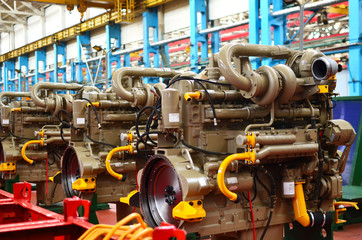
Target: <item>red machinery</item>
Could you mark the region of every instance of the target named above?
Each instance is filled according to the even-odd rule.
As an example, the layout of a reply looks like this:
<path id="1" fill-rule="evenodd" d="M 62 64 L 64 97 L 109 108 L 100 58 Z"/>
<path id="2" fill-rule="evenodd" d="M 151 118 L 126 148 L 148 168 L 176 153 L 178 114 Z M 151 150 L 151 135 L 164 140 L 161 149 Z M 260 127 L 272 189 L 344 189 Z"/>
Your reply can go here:
<path id="1" fill-rule="evenodd" d="M 186 240 L 186 233 L 172 225 L 164 224 L 154 229 L 149 228 L 138 214 L 132 214 L 119 222 L 115 226 L 95 225 L 88 223 L 89 211 L 91 202 L 87 200 L 83 200 L 77 197 L 64 199 L 64 216 L 50 211 L 34 205 L 30 203 L 31 195 L 31 184 L 26 182 L 16 183 L 13 186 L 14 195 L 0 189 L 0 240 L 7 240 L 19 239 L 30 240 L 64 240 L 89 239 L 102 239 L 108 235 L 110 239 L 114 234 L 109 234 L 110 230 L 114 229 L 115 235 L 121 230 L 126 240 L 130 235 L 124 235 L 124 229 L 128 229 L 130 234 L 133 234 L 132 229 L 138 229 L 136 224 L 125 228 L 123 225 L 133 219 L 137 218 L 140 224 L 144 225 L 144 230 L 149 232 L 148 237 L 134 238 L 137 239 L 148 239 L 167 240 L 173 237 L 179 240 Z M 78 207 L 84 206 L 84 217 L 78 217 Z M 95 238 L 93 238 L 89 235 L 95 236 L 93 230 L 98 231 L 100 228 L 103 232 Z"/>
<path id="2" fill-rule="evenodd" d="M 91 203 L 87 200 L 82 200 L 76 197 L 64 200 L 64 216 L 31 204 L 30 202 L 31 194 L 31 185 L 26 182 L 21 183 L 15 183 L 13 187 L 14 195 L 0 189 L 0 239 L 5 240 L 19 239 L 66 240 L 78 239 L 86 230 L 93 226 L 92 224 L 88 223 L 89 209 Z M 78 213 L 77 211 L 79 206 L 83 206 L 85 212 L 84 217 L 78 217 Z"/>

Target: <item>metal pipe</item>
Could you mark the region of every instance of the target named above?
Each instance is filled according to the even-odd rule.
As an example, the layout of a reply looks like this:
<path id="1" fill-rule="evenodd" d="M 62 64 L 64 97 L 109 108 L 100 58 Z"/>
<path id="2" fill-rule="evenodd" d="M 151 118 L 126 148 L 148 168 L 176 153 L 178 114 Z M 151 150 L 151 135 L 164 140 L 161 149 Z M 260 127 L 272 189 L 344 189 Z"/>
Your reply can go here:
<path id="1" fill-rule="evenodd" d="M 160 40 L 161 41 L 154 42 L 150 44 L 153 48 L 154 47 L 165 45 L 173 42 L 179 41 L 190 38 L 190 34 L 186 34 L 188 35 L 185 35 L 178 37 L 170 39 Z"/>
<path id="2" fill-rule="evenodd" d="M 138 48 L 129 49 L 118 51 L 112 52 L 112 56 L 122 55 L 125 54 L 139 51 L 143 50 L 143 47 L 136 47 Z"/>
<path id="3" fill-rule="evenodd" d="M 315 2 L 308 4 L 305 5 L 304 10 L 311 10 L 316 9 L 327 6 L 343 2 L 345 2 L 345 0 L 323 0 L 321 1 Z M 299 6 L 295 6 L 297 7 L 294 7 L 277 11 L 276 12 L 272 12 L 271 15 L 274 17 L 286 15 L 293 13 L 296 13 L 300 11 L 300 7 Z"/>
<path id="4" fill-rule="evenodd" d="M 50 89 L 55 90 L 53 89 L 62 90 L 71 90 L 75 91 L 80 90 L 83 86 L 79 84 L 61 83 L 56 83 L 42 82 L 34 85 L 31 90 L 31 97 L 33 101 L 37 106 L 47 108 L 45 109 L 53 110 L 55 107 L 55 103 L 56 105 L 55 99 L 51 99 L 47 98 L 45 99 L 41 99 L 38 95 L 38 91 L 41 89 Z"/>
<path id="5" fill-rule="evenodd" d="M 216 32 L 232 28 L 248 24 L 249 23 L 249 19 L 246 19 L 229 25 L 219 26 L 202 30 L 199 31 L 199 34 L 207 34 Z"/>
<path id="6" fill-rule="evenodd" d="M 29 97 L 31 96 L 29 92 L 1 92 L 0 95 L 0 107 L 6 106 L 5 105 L 3 101 L 3 98 L 6 97 L 13 97 L 11 98 L 20 97 Z"/>
<path id="7" fill-rule="evenodd" d="M 270 112 L 270 121 L 268 123 L 258 124 L 250 124 L 246 127 L 244 131 L 245 133 L 250 132 L 248 131 L 252 128 L 268 127 L 270 126 L 274 123 L 275 117 L 275 111 L 274 102 L 272 102 L 272 106 Z"/>
<path id="8" fill-rule="evenodd" d="M 125 67 L 115 71 L 112 77 L 112 88 L 115 93 L 121 98 L 130 102 L 134 102 L 135 98 L 135 94 L 125 89 L 122 83 L 122 79 L 127 76 L 132 77 L 173 77 L 179 74 L 181 74 L 181 72 L 174 70 L 168 69 L 162 68 L 164 69 L 146 68 L 139 68 Z"/>
<path id="9" fill-rule="evenodd" d="M 264 148 L 263 147 L 260 151 L 256 153 L 256 159 L 262 160 L 263 159 L 270 156 L 281 155 L 286 155 L 299 154 L 304 153 L 302 154 L 309 153 L 316 153 L 318 150 L 318 144 L 316 143 L 309 143 L 307 144 L 286 145 L 284 145 L 268 146 Z"/>

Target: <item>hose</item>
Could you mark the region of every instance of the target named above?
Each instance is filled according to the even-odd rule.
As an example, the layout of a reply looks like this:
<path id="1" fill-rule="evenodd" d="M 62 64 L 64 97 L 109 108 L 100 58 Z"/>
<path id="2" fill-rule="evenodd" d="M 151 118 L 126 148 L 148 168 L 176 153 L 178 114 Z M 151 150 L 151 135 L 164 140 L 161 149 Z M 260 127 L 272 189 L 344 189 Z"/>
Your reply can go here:
<path id="1" fill-rule="evenodd" d="M 133 149 L 132 145 L 129 145 L 125 146 L 117 147 L 111 150 L 108 154 L 106 158 L 106 168 L 109 174 L 114 177 L 122 181 L 124 181 L 126 180 L 126 176 L 122 174 L 117 173 L 111 168 L 110 161 L 111 160 L 113 155 L 117 152 L 124 151 L 128 151 L 131 153 L 133 153 Z"/>
<path id="2" fill-rule="evenodd" d="M 27 147 L 32 144 L 41 144 L 42 147 L 44 144 L 44 143 L 43 139 L 39 139 L 41 140 L 33 140 L 26 142 L 22 148 L 21 153 L 22 156 L 24 160 L 28 162 L 29 164 L 33 164 L 34 162 L 34 160 L 28 158 L 25 153 Z"/>

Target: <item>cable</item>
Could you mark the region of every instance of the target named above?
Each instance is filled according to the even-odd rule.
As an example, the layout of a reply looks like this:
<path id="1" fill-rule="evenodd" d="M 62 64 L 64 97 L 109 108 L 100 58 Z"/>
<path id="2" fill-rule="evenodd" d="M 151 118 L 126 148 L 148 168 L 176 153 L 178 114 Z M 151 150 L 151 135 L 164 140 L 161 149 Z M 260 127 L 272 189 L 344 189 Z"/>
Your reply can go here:
<path id="1" fill-rule="evenodd" d="M 252 203 L 250 195 L 250 190 L 248 190 L 248 197 L 250 206 L 251 214 L 252 221 L 253 227 L 253 239 L 256 240 L 255 227 L 255 223 L 253 210 Z"/>
<path id="2" fill-rule="evenodd" d="M 69 145 L 67 141 L 64 139 L 64 135 L 63 128 L 73 128 L 71 129 L 82 131 L 80 132 L 84 133 L 86 132 L 82 129 L 74 127 L 73 125 L 69 123 L 70 122 L 72 121 L 72 118 L 69 112 L 65 110 L 60 110 L 57 115 L 58 119 L 61 121 L 62 125 L 60 128 L 60 134 L 63 141 Z M 99 144 L 114 147 L 112 148 L 118 147 L 115 145 L 99 141 L 93 139 L 88 135 L 86 135 L 87 139 L 88 139 L 93 142 Z M 60 114 L 62 112 L 63 112 L 67 114 L 68 118 L 69 118 L 69 122 L 64 121 L 64 120 L 61 119 Z M 97 119 L 99 122 L 98 116 Z M 92 106 L 94 107 L 93 104 Z M 97 114 L 96 115 L 97 117 Z"/>
<path id="3" fill-rule="evenodd" d="M 114 147 L 112 148 L 116 148 L 118 146 L 116 145 L 115 145 L 99 141 L 97 141 L 91 138 L 90 136 L 86 135 L 87 138 L 91 141 L 95 143 L 104 145 Z"/>
<path id="4" fill-rule="evenodd" d="M 82 100 L 84 100 L 88 102 L 91 106 L 96 116 L 96 117 L 98 124 L 98 128 L 101 129 L 101 125 L 97 111 L 95 107 L 92 102 L 88 99 L 83 97 L 84 98 L 79 98 Z"/>
<path id="5" fill-rule="evenodd" d="M 274 201 L 276 197 L 276 186 L 274 178 L 270 172 L 266 169 L 262 167 L 258 166 L 256 166 L 256 169 L 260 171 L 266 175 L 269 179 L 271 187 L 270 190 L 268 188 L 259 178 L 256 171 L 256 179 L 267 192 L 268 192 L 270 200 L 270 211 L 267 223 L 261 236 L 260 240 L 263 240 L 270 225 L 271 220 L 273 215 L 274 207 Z"/>
<path id="6" fill-rule="evenodd" d="M 227 153 L 215 152 L 206 150 L 193 146 L 190 145 L 185 142 L 183 141 L 185 140 L 181 140 L 181 143 L 185 146 L 196 151 L 201 152 L 207 154 L 218 155 L 223 156 L 230 155 L 233 153 Z"/>

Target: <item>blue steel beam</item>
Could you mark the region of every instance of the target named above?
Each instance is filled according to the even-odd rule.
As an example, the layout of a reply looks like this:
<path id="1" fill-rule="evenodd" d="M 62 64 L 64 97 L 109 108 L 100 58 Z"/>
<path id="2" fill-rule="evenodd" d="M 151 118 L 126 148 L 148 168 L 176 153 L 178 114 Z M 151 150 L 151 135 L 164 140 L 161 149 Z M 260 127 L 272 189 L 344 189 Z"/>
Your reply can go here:
<path id="1" fill-rule="evenodd" d="M 33 82 L 32 80 L 32 85 L 33 85 L 39 82 L 39 79 L 42 78 L 44 82 L 46 76 L 44 75 L 46 74 L 39 72 L 41 71 L 39 70 L 44 71 L 46 67 L 46 52 L 45 48 L 41 48 L 43 49 L 36 50 L 35 53 L 35 77 Z M 42 64 L 42 69 L 40 69 L 40 61 Z"/>
<path id="2" fill-rule="evenodd" d="M 207 6 L 208 0 L 189 0 L 190 10 L 190 38 L 191 46 L 190 50 L 191 56 L 191 71 L 199 72 L 199 48 L 198 44 L 201 43 L 201 61 L 208 61 L 208 38 L 207 34 L 199 34 L 198 27 L 198 13 L 200 13 L 201 19 L 201 30 L 207 29 L 207 21 L 208 23 L 207 14 Z"/>
<path id="3" fill-rule="evenodd" d="M 64 83 L 66 82 L 66 78 L 65 69 L 59 69 L 58 64 L 58 60 L 59 54 L 62 58 L 62 66 L 65 66 L 66 64 L 66 44 L 64 43 L 55 43 L 53 44 L 54 54 L 54 63 L 53 82 L 59 82 L 58 77 L 59 73 L 63 74 L 62 75 L 62 82 Z"/>
<path id="4" fill-rule="evenodd" d="M 211 33 L 211 52 L 214 54 L 219 52 L 220 48 L 220 33 L 219 31 L 217 32 Z M 214 21 L 211 21 L 211 27 L 214 27 Z"/>
<path id="5" fill-rule="evenodd" d="M 352 76 L 349 82 L 349 92 L 350 96 L 358 96 L 362 95 L 362 86 L 361 88 L 362 80 L 362 21 L 362 0 L 349 0 L 349 40 L 350 44 L 349 53 L 349 66 L 351 70 Z"/>
<path id="6" fill-rule="evenodd" d="M 29 90 L 28 82 L 25 76 L 27 76 L 26 75 L 28 71 L 28 55 L 26 54 L 18 57 L 18 60 L 20 73 L 18 73 L 18 88 L 17 90 L 18 92 L 25 91 Z M 25 88 L 22 88 L 23 84 L 24 83 Z"/>
<path id="7" fill-rule="evenodd" d="M 260 36 L 261 22 L 259 16 L 260 4 L 260 0 L 249 0 L 249 43 L 254 44 L 259 44 L 260 42 Z M 251 60 L 252 66 L 254 69 L 258 68 L 261 64 L 259 58 L 254 58 Z"/>
<path id="8" fill-rule="evenodd" d="M 158 22 L 157 7 L 154 7 L 143 13 L 143 59 L 144 67 L 151 67 L 150 56 L 151 53 L 153 53 L 153 67 L 160 67 L 159 54 L 159 47 L 152 47 L 149 40 L 150 38 L 150 32 L 149 34 L 150 27 L 153 31 L 153 41 L 156 42 L 159 40 L 158 31 Z M 157 80 L 159 79 L 146 78 L 144 78 L 145 83 L 150 83 L 159 81 Z"/>
<path id="9" fill-rule="evenodd" d="M 83 83 L 83 78 L 82 69 L 86 67 L 86 65 L 82 60 L 82 53 L 83 53 L 82 49 L 82 45 L 86 46 L 90 46 L 90 31 L 86 32 L 82 35 L 77 35 L 77 52 L 76 73 L 76 78 L 75 80 L 79 83 Z M 86 80 L 89 81 L 90 79 L 90 73 L 87 73 Z"/>
<path id="10" fill-rule="evenodd" d="M 111 79 L 112 75 L 112 63 L 116 61 L 116 67 L 118 70 L 121 66 L 121 63 L 120 56 L 113 56 L 111 52 L 115 49 L 120 49 L 121 45 L 121 25 L 119 24 L 109 24 L 107 25 L 106 26 L 106 48 L 107 66 L 107 70 L 106 68 L 107 73 L 106 75 L 108 79 L 107 78 L 108 83 Z"/>
<path id="11" fill-rule="evenodd" d="M 14 84 L 10 83 L 9 80 L 15 78 L 15 64 L 14 60 L 9 60 L 5 62 L 4 63 L 4 91 L 15 91 L 15 87 Z"/>

